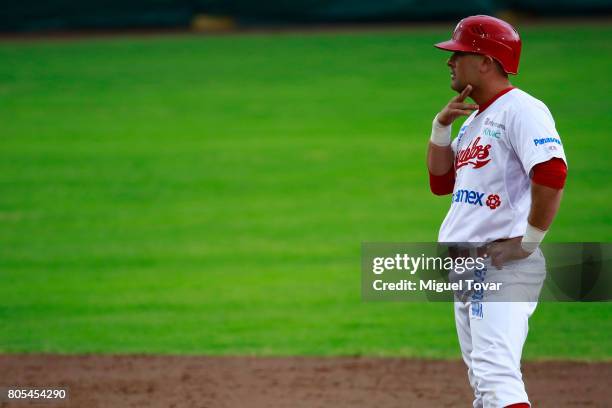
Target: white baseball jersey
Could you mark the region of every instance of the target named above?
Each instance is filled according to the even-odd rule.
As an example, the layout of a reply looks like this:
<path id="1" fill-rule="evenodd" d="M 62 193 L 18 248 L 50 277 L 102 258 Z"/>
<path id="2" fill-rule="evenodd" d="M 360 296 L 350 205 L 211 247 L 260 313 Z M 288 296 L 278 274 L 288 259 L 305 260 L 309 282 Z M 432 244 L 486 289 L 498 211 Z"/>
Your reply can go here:
<path id="1" fill-rule="evenodd" d="M 473 112 L 466 120 L 451 145 L 455 156 L 456 179 L 450 209 L 441 227 L 438 238 L 439 242 L 487 242 L 524 235 L 531 203 L 531 186 L 530 173 L 535 165 L 556 157 L 564 160 L 567 164 L 561 140 L 556 130 L 552 116 L 545 104 L 519 89 L 513 88 L 500 93 L 485 110 Z"/>

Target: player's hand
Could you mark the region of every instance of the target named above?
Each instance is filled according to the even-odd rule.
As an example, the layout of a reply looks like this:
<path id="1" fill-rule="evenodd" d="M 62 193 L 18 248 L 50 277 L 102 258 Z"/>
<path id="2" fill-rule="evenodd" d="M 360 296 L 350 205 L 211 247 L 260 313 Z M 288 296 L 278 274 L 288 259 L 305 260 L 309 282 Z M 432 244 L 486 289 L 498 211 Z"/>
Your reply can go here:
<path id="1" fill-rule="evenodd" d="M 467 85 L 460 94 L 450 100 L 449 102 L 438 115 L 438 122 L 444 126 L 448 126 L 454 122 L 458 117 L 470 115 L 473 111 L 479 109 L 478 105 L 466 103 L 463 101 L 468 97 L 472 90 L 472 85 Z"/>
<path id="2" fill-rule="evenodd" d="M 514 260 L 523 259 L 532 254 L 522 249 L 521 243 L 522 237 L 517 237 L 501 242 L 494 242 L 487 247 L 487 254 L 491 260 L 491 264 L 498 269 L 503 269 L 503 265 L 509 261 Z"/>

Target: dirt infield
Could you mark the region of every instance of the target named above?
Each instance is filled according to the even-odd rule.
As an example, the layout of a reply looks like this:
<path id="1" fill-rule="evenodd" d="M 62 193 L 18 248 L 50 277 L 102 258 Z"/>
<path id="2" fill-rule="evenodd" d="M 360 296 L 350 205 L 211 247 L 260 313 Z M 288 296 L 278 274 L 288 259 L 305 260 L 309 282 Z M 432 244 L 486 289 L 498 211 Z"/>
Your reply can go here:
<path id="1" fill-rule="evenodd" d="M 297 357 L 285 358 L 239 357 L 106 356 L 0 355 L 0 386 L 37 387 L 63 387 L 69 390 L 68 402 L 29 404 L 23 401 L 9 403 L 3 394 L 0 407 L 50 406 L 93 407 L 297 407 L 471 407 L 471 392 L 467 384 L 464 364 L 458 360 L 453 362 L 383 358 L 315 358 Z M 537 362 L 523 365 L 526 382 L 534 407 L 609 407 L 612 400 L 612 363 Z"/>

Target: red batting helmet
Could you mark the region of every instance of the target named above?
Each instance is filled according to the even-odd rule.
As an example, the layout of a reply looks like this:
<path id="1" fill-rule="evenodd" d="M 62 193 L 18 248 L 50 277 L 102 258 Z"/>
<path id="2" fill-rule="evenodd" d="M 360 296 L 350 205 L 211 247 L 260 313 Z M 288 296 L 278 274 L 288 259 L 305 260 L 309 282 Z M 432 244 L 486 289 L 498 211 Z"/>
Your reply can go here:
<path id="1" fill-rule="evenodd" d="M 490 56 L 499 62 L 506 73 L 513 74 L 517 74 L 521 50 L 521 41 L 518 32 L 508 23 L 504 21 L 490 16 L 482 15 L 477 15 L 465 18 L 460 21 L 454 31 L 451 40 L 435 44 L 435 47 L 445 50 L 454 51 L 471 52 Z"/>

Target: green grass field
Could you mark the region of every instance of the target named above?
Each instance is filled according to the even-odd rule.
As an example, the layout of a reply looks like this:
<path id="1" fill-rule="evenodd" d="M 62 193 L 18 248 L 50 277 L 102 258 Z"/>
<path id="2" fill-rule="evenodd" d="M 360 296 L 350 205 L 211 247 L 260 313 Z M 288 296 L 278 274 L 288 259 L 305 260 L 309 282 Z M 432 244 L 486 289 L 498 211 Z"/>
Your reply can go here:
<path id="1" fill-rule="evenodd" d="M 450 29 L 390 33 L 143 38 L 0 44 L 0 352 L 252 354 L 271 355 L 393 355 L 444 358 L 459 357 L 451 304 L 363 303 L 360 297 L 360 246 L 362 241 L 434 241 L 450 200 L 429 194 L 424 154 L 432 117 L 451 96 L 445 54 L 430 45 L 449 36 Z M 612 59 L 612 27 L 525 28 L 522 72 L 513 83 L 547 103 L 555 117 L 569 160 L 570 173 L 561 212 L 547 239 L 554 241 L 612 241 L 611 164 L 608 148 Z M 534 314 L 525 353 L 526 358 L 612 359 L 610 304 L 544 304 Z"/>

